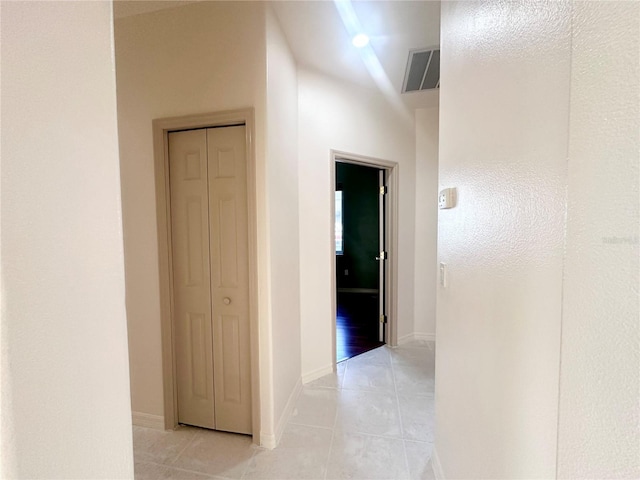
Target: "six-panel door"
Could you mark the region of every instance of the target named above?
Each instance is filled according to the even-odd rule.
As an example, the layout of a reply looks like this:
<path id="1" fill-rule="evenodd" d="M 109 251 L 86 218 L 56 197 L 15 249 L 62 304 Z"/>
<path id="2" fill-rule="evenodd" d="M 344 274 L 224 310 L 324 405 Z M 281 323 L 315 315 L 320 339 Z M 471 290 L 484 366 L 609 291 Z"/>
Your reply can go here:
<path id="1" fill-rule="evenodd" d="M 186 424 L 240 433 L 251 433 L 251 398 L 248 281 L 248 231 L 245 126 L 236 126 L 169 133 L 169 174 L 170 178 L 173 285 L 173 320 L 178 399 L 178 422 Z"/>

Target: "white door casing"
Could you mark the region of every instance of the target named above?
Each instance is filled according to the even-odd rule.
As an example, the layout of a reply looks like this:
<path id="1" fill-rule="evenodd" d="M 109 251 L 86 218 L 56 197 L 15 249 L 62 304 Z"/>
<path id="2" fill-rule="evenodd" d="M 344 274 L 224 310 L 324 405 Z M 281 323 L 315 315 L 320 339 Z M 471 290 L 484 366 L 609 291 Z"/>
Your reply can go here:
<path id="1" fill-rule="evenodd" d="M 384 270 L 380 269 L 384 279 L 384 292 L 380 292 L 384 302 L 383 308 L 388 320 L 383 329 L 384 337 L 383 341 L 390 346 L 397 346 L 398 341 L 397 324 L 397 294 L 398 262 L 396 252 L 396 246 L 398 242 L 398 215 L 399 165 L 395 162 L 334 150 L 330 151 L 330 178 L 335 178 L 335 168 L 336 162 L 344 162 L 372 167 L 384 170 L 385 182 L 387 189 L 384 201 L 384 221 L 386 226 L 384 230 L 384 241 L 386 256 L 384 263 Z M 334 293 L 331 297 L 332 323 L 332 357 L 335 369 L 336 353 L 336 272 L 335 249 L 330 249 L 331 258 L 329 258 L 331 267 L 331 289 Z M 331 182 L 331 218 L 335 218 L 335 182 Z M 330 241 L 335 242 L 335 225 L 333 220 L 330 224 Z"/>
<path id="2" fill-rule="evenodd" d="M 379 224 L 379 246 L 378 251 L 380 252 L 379 263 L 378 289 L 379 309 L 379 331 L 378 340 L 385 343 L 385 335 L 386 325 L 383 319 L 386 319 L 385 300 L 385 287 L 386 251 L 386 244 L 385 240 L 386 236 L 385 203 L 386 188 L 385 175 L 385 170 L 379 169 L 379 189 L 380 187 L 378 216 Z"/>

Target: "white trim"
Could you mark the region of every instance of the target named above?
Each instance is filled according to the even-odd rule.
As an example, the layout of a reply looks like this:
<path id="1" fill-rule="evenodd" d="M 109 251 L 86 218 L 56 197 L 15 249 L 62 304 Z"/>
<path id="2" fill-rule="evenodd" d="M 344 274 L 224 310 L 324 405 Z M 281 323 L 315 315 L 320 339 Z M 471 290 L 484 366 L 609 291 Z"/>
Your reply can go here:
<path id="1" fill-rule="evenodd" d="M 267 434 L 261 433 L 260 436 L 260 446 L 267 449 L 273 449 L 277 446 L 276 437 L 274 434 Z"/>
<path id="2" fill-rule="evenodd" d="M 311 372 L 307 373 L 302 376 L 302 384 L 305 385 L 317 379 L 336 371 L 334 368 L 334 364 L 331 364 L 324 367 L 322 367 Z"/>
<path id="3" fill-rule="evenodd" d="M 432 454 L 432 458 L 431 460 L 433 472 L 435 476 L 436 480 L 446 480 L 437 452 L 435 445 Z"/>
<path id="4" fill-rule="evenodd" d="M 397 258 L 399 206 L 399 184 L 400 166 L 395 162 L 330 149 L 330 176 L 331 180 L 330 197 L 330 238 L 333 243 L 335 236 L 335 181 L 335 171 L 337 162 L 367 166 L 385 170 L 387 174 L 388 200 L 386 207 L 385 218 L 387 223 L 386 242 L 388 257 L 388 267 L 385 274 L 385 283 L 387 287 L 384 292 L 388 323 L 385 335 L 385 343 L 392 347 L 398 345 L 397 334 L 398 263 Z M 331 258 L 327 259 L 331 266 L 331 286 L 332 330 L 332 358 L 336 359 L 336 306 L 337 302 L 336 267 L 335 249 L 331 249 Z"/>
<path id="5" fill-rule="evenodd" d="M 412 333 L 403 336 L 398 339 L 398 345 L 403 345 L 408 343 L 412 341 L 423 341 L 436 342 L 436 335 L 433 333 Z"/>
<path id="6" fill-rule="evenodd" d="M 286 404 L 283 412 L 277 424 L 274 434 L 260 434 L 260 446 L 269 449 L 275 448 L 279 443 L 285 428 L 292 413 L 299 396 L 302 390 L 302 382 L 300 377 L 297 382 Z"/>
<path id="7" fill-rule="evenodd" d="M 164 416 L 160 415 L 156 415 L 139 412 L 132 412 L 132 424 L 136 426 L 146 427 L 161 430 L 165 430 L 165 420 Z"/>

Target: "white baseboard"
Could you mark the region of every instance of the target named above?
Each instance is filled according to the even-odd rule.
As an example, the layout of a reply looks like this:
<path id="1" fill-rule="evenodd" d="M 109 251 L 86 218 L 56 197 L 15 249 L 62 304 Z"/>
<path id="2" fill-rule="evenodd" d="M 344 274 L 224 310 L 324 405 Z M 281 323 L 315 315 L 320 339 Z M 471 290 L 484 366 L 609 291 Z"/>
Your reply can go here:
<path id="1" fill-rule="evenodd" d="M 276 425 L 275 434 L 260 434 L 260 445 L 265 448 L 270 449 L 275 448 L 278 444 L 294 408 L 302 389 L 302 383 L 301 378 L 299 378 L 286 404 L 282 414 Z"/>
<path id="2" fill-rule="evenodd" d="M 140 412 L 132 412 L 132 421 L 133 425 L 163 430 L 165 429 L 165 421 L 164 416 L 158 415 L 149 414 Z"/>
<path id="3" fill-rule="evenodd" d="M 421 341 L 419 340 L 425 341 L 436 342 L 436 335 L 433 333 L 411 333 L 403 336 L 398 339 L 398 345 L 402 345 L 408 343 L 412 341 Z"/>
<path id="4" fill-rule="evenodd" d="M 434 333 L 415 333 L 414 335 L 414 339 L 417 340 L 429 341 L 434 342 L 436 341 L 436 334 Z"/>
<path id="5" fill-rule="evenodd" d="M 260 438 L 260 446 L 265 448 L 268 449 L 274 449 L 277 445 L 276 438 L 275 434 L 265 434 L 261 433 Z"/>
<path id="6" fill-rule="evenodd" d="M 435 445 L 432 453 L 432 457 L 431 461 L 433 470 L 436 480 L 446 480 L 446 478 L 442 469 L 442 466 L 439 460 L 435 447 Z"/>
<path id="7" fill-rule="evenodd" d="M 305 385 L 313 381 L 326 375 L 334 372 L 334 368 L 333 363 L 329 365 L 325 366 L 303 375 L 302 378 L 302 384 Z"/>

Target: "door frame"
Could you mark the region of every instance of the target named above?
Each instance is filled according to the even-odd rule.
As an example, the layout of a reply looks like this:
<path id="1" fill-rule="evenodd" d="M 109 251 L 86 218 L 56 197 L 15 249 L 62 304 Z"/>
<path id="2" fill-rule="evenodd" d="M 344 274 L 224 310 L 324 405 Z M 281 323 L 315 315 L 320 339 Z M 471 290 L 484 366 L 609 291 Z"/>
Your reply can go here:
<path id="1" fill-rule="evenodd" d="M 176 371 L 173 316 L 173 283 L 170 200 L 168 134 L 173 131 L 206 128 L 244 125 L 246 137 L 248 229 L 249 299 L 250 361 L 251 369 L 252 401 L 252 434 L 254 443 L 260 444 L 260 414 L 258 317 L 257 272 L 256 174 L 255 133 L 254 108 L 241 109 L 185 116 L 156 119 L 152 120 L 153 136 L 158 248 L 158 259 L 160 283 L 160 314 L 162 341 L 163 395 L 164 407 L 164 427 L 168 430 L 175 429 L 178 424 Z"/>
<path id="2" fill-rule="evenodd" d="M 398 243 L 398 206 L 399 164 L 395 162 L 331 149 L 330 175 L 331 179 L 330 199 L 331 211 L 330 232 L 332 245 L 331 252 L 332 258 L 330 262 L 331 268 L 331 284 L 332 292 L 331 297 L 332 317 L 332 364 L 336 365 L 337 346 L 336 341 L 337 292 L 335 242 L 335 178 L 336 162 L 359 165 L 381 169 L 386 171 L 388 200 L 385 207 L 386 230 L 385 235 L 389 264 L 385 271 L 385 302 L 387 306 L 387 327 L 385 331 L 385 343 L 390 346 L 397 346 L 397 292 L 398 262 L 396 252 L 396 247 Z"/>

